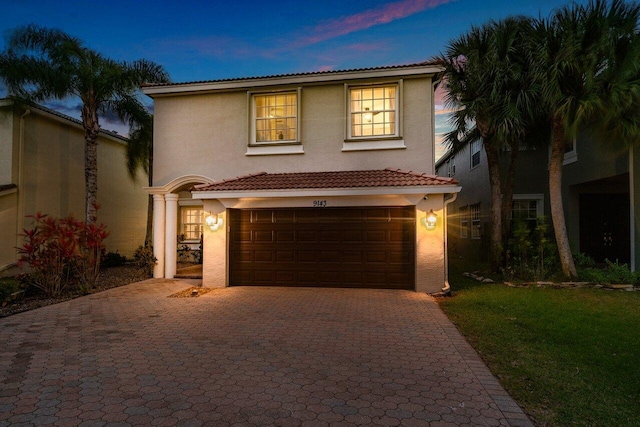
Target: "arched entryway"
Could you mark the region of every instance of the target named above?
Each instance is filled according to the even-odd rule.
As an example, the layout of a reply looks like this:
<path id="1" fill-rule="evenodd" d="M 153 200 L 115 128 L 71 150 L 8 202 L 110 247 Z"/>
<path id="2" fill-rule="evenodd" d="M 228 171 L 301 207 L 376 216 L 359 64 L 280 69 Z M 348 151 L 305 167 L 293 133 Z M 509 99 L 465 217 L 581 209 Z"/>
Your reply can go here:
<path id="1" fill-rule="evenodd" d="M 175 278 L 179 261 L 184 261 L 181 257 L 191 257 L 194 261 L 198 252 L 202 255 L 201 246 L 203 204 L 201 200 L 192 199 L 190 191 L 194 185 L 212 183 L 213 179 L 200 175 L 186 175 L 173 180 L 163 186 L 152 187 L 147 190 L 153 195 L 154 201 L 153 242 L 154 252 L 157 262 L 154 271 L 154 278 Z"/>

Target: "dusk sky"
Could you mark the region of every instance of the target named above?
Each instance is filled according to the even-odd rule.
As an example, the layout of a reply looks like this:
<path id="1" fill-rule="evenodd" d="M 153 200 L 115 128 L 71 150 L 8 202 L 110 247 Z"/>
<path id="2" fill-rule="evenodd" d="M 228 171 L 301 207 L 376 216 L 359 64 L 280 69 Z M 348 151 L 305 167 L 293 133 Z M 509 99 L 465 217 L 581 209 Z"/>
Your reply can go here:
<path id="1" fill-rule="evenodd" d="M 553 9 L 568 3 L 562 0 L 503 0 L 489 1 L 467 0 L 402 0 L 398 1 L 362 0 L 275 0 L 267 1 L 245 0 L 222 1 L 116 0 L 2 0 L 3 12 L 0 16 L 0 28 L 3 32 L 0 49 L 4 50 L 6 33 L 17 26 L 33 23 L 43 26 L 59 28 L 85 42 L 87 46 L 113 59 L 132 60 L 143 58 L 157 62 L 167 69 L 173 81 L 180 82 L 328 70 L 357 68 L 414 63 L 426 60 L 441 52 L 449 41 L 463 33 L 472 26 L 511 15 L 547 16 Z M 79 117 L 78 101 L 46 104 L 64 113 Z M 126 129 L 104 120 L 103 127 L 126 133 Z M 439 132 L 447 124 L 440 113 L 437 120 Z M 7 91 L 0 87 L 0 96 L 5 96 Z M 440 100 L 436 109 L 443 109 Z"/>

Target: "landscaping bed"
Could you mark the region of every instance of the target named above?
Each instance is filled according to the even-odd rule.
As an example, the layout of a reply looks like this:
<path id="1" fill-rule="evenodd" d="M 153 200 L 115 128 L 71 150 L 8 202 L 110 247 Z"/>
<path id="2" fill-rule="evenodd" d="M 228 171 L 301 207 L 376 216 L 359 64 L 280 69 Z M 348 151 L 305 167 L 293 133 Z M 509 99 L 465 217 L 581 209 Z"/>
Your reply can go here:
<path id="1" fill-rule="evenodd" d="M 56 298 L 51 298 L 41 292 L 34 292 L 13 301 L 8 301 L 4 307 L 0 307 L 0 318 L 41 307 L 66 301 L 84 295 L 76 291 L 71 290 Z M 122 265 L 117 267 L 102 268 L 96 286 L 89 294 L 98 292 L 143 280 L 148 278 L 138 267 L 131 265 Z"/>

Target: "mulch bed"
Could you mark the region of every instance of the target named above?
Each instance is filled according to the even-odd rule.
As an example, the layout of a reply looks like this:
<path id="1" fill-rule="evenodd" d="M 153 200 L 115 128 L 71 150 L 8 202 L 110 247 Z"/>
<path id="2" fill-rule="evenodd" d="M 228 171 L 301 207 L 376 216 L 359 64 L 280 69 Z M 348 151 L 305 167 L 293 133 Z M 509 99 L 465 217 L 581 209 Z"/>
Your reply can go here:
<path id="1" fill-rule="evenodd" d="M 148 277 L 133 265 L 125 265 L 116 267 L 102 268 L 95 288 L 89 294 L 95 293 L 147 279 Z M 56 298 L 50 298 L 42 293 L 25 297 L 16 301 L 11 302 L 4 307 L 0 307 L 0 318 L 10 316 L 14 314 L 70 300 L 85 295 L 74 291 L 70 291 Z"/>
<path id="2" fill-rule="evenodd" d="M 168 297 L 173 298 L 191 298 L 200 296 L 205 294 L 215 289 L 213 288 L 199 287 L 195 286 L 189 288 L 173 294 Z"/>

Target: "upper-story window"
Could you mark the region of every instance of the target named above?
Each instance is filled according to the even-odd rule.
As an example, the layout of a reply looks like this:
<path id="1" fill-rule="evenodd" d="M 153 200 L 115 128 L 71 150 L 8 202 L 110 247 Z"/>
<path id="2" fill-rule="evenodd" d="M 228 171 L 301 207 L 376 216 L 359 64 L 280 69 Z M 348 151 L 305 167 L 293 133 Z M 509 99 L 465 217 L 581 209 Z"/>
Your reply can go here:
<path id="1" fill-rule="evenodd" d="M 256 144 L 287 143 L 298 142 L 298 92 L 279 92 L 281 93 L 259 94 L 253 94 L 254 124 L 254 133 L 252 142 Z"/>
<path id="2" fill-rule="evenodd" d="M 453 155 L 448 161 L 447 159 L 447 175 L 448 177 L 452 177 L 456 174 L 455 158 Z"/>
<path id="3" fill-rule="evenodd" d="M 375 138 L 394 137 L 399 135 L 398 126 L 398 101 L 399 93 L 398 84 L 358 87 L 349 87 L 349 137 L 357 139 L 362 138 Z"/>
<path id="4" fill-rule="evenodd" d="M 477 140 L 470 144 L 470 165 L 472 169 L 480 164 L 480 161 L 481 141 Z"/>

